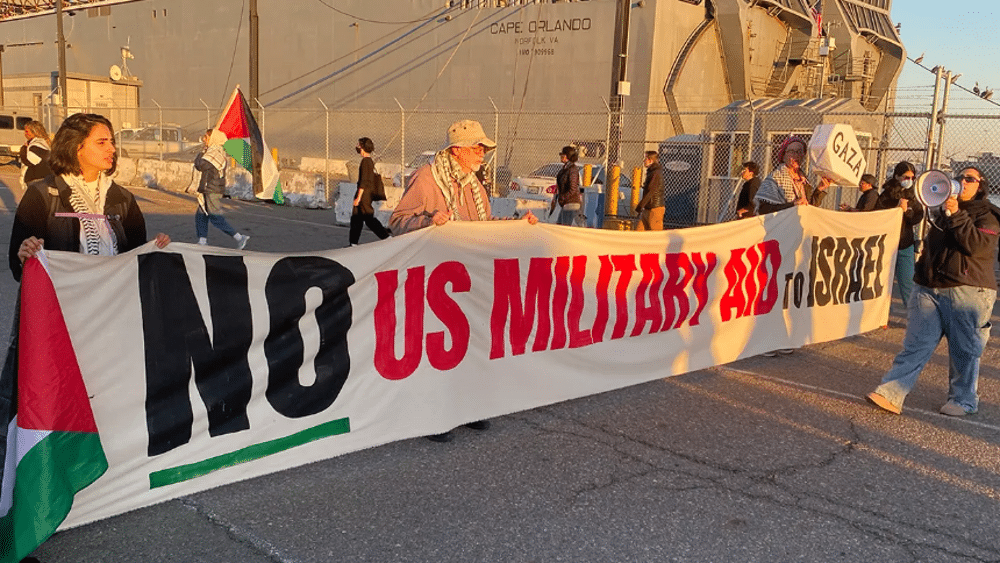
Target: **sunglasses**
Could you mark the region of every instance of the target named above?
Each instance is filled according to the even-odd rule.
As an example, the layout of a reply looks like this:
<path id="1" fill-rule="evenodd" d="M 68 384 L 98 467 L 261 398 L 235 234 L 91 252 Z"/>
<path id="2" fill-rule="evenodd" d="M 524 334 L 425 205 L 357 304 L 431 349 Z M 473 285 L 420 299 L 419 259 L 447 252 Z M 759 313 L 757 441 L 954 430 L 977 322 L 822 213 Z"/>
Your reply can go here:
<path id="1" fill-rule="evenodd" d="M 964 176 L 957 176 L 955 181 L 961 181 L 967 183 L 979 183 L 982 179 L 967 175 L 966 175 Z"/>

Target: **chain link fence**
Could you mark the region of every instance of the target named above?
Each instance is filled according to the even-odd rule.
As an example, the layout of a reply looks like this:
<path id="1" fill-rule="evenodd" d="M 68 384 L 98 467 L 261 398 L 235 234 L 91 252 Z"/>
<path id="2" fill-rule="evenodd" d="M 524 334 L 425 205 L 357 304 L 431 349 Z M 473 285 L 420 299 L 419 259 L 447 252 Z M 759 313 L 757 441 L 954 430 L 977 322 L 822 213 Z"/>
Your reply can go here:
<path id="1" fill-rule="evenodd" d="M 834 111 L 793 100 L 772 100 L 770 105 L 739 103 L 708 113 L 641 112 L 502 111 L 489 102 L 472 111 L 408 110 L 401 105 L 377 110 L 328 110 L 320 99 L 313 108 L 257 108 L 257 118 L 267 145 L 276 150 L 280 169 L 321 173 L 333 182 L 353 180 L 359 158 L 354 150 L 359 137 L 373 138 L 382 175 L 403 186 L 412 165 L 444 146 L 447 127 L 458 119 L 477 119 L 499 147 L 488 155 L 487 182 L 494 197 L 517 196 L 518 180 L 538 172 L 549 175 L 563 145 L 576 145 L 581 153 L 580 165 L 592 165 L 595 183 L 607 194 L 618 170 L 617 205 L 606 205 L 606 211 L 624 221 L 634 220 L 634 184 L 642 181 L 643 151 L 656 151 L 664 171 L 666 203 L 665 223 L 672 226 L 708 224 L 734 219 L 743 162 L 756 161 L 763 178 L 776 166 L 777 147 L 791 134 L 809 140 L 815 127 L 823 122 L 852 124 L 867 158 L 866 172 L 884 180 L 899 161 L 908 160 L 920 171 L 932 167 L 951 172 L 973 164 L 995 184 L 1000 183 L 1000 154 L 994 154 L 993 143 L 1000 138 L 1000 115 L 946 115 L 933 124 L 929 113 L 871 113 Z M 78 108 L 105 114 L 116 120 L 119 147 L 124 156 L 170 160 L 191 161 L 200 147 L 200 135 L 215 124 L 222 109 L 211 107 L 168 108 L 156 105 L 138 108 Z M 16 146 L 23 142 L 23 112 L 0 107 L 0 144 Z M 834 186 L 822 205 L 835 210 L 842 202 L 854 205 L 859 195 L 855 186 Z M 50 126 L 57 122 L 59 112 L 49 110 L 40 115 Z"/>

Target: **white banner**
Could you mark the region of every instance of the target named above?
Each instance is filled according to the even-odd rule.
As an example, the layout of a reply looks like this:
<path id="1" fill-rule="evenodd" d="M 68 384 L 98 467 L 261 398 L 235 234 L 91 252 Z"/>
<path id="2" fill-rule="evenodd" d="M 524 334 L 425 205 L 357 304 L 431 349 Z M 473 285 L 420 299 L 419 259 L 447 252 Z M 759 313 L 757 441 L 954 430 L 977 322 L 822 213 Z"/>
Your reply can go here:
<path id="1" fill-rule="evenodd" d="M 79 494 L 63 529 L 194 492 L 401 439 L 443 432 L 458 425 L 717 365 L 772 350 L 837 339 L 878 328 L 887 322 L 900 219 L 899 210 L 860 214 L 837 213 L 809 206 L 709 227 L 642 233 L 580 229 L 512 221 L 451 223 L 365 246 L 300 255 L 253 253 L 175 243 L 160 251 L 150 244 L 117 258 L 49 252 L 50 272 L 83 375 L 110 468 L 100 479 Z"/>

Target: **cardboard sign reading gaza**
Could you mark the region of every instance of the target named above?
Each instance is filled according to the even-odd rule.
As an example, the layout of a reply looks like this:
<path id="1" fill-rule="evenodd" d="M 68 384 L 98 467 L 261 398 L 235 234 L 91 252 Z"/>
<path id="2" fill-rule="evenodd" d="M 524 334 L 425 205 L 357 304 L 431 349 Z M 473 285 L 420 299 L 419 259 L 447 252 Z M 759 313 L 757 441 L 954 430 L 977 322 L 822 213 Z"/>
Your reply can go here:
<path id="1" fill-rule="evenodd" d="M 830 178 L 833 183 L 843 186 L 857 186 L 866 170 L 867 163 L 852 127 L 845 124 L 824 124 L 816 127 L 814 131 L 808 148 L 812 171 L 819 176 Z"/>

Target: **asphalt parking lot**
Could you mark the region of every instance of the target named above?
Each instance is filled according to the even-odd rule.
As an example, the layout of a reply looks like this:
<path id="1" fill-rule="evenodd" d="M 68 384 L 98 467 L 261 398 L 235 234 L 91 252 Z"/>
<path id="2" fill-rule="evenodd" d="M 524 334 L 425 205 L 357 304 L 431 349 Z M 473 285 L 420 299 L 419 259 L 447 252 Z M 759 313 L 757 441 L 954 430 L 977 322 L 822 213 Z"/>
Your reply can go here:
<path id="1" fill-rule="evenodd" d="M 771 358 L 759 357 L 499 418 L 487 433 L 461 429 L 452 443 L 440 444 L 421 438 L 401 441 L 173 500 L 54 535 L 33 554 L 45 563 L 94 562 L 631 562 L 635 561 L 732 562 L 836 561 L 935 562 L 1000 561 L 1000 346 L 992 339 L 982 360 L 980 413 L 958 420 L 936 414 L 946 397 L 948 360 L 942 343 L 899 417 L 878 411 L 863 401 L 899 351 L 906 319 L 896 298 L 887 328 Z M 333 210 L 295 209 L 228 200 L 228 219 L 251 238 L 250 250 L 299 252 L 347 246 L 347 228 L 333 224 Z M 164 231 L 177 241 L 194 242 L 194 199 L 190 195 L 135 188 L 151 232 Z M 0 168 L 0 240 L 7 244 L 17 195 L 16 174 Z M 9 275 L 0 276 L 0 334 L 6 342 L 17 285 Z M 209 243 L 236 246 L 215 229 Z M 375 239 L 366 229 L 362 242 Z"/>

